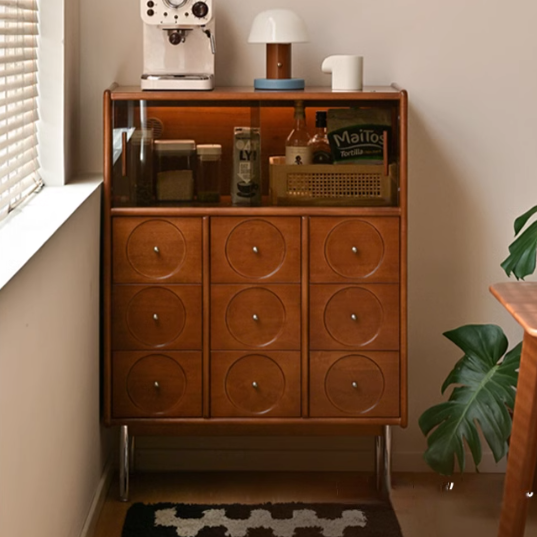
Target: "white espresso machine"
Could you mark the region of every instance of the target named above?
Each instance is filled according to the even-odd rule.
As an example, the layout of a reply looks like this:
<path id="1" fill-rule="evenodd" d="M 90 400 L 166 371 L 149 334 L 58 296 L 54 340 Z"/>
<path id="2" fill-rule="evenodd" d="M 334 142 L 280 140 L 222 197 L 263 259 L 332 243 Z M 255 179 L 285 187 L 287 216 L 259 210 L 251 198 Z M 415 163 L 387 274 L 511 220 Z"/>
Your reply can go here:
<path id="1" fill-rule="evenodd" d="M 215 56 L 215 22 L 213 0 L 141 0 L 141 15 L 144 25 L 144 56 L 141 86 L 143 90 L 212 90 L 214 86 Z"/>

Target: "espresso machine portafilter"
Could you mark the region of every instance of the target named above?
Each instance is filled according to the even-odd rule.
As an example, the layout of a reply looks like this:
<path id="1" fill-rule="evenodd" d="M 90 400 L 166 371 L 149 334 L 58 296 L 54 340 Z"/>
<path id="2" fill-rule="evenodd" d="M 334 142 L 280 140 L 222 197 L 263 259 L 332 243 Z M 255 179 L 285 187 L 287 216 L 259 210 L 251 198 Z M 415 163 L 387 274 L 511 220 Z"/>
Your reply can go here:
<path id="1" fill-rule="evenodd" d="M 214 0 L 141 0 L 141 13 L 144 35 L 143 47 L 144 51 L 141 86 L 143 90 L 212 90 L 214 86 L 215 56 L 215 33 Z"/>

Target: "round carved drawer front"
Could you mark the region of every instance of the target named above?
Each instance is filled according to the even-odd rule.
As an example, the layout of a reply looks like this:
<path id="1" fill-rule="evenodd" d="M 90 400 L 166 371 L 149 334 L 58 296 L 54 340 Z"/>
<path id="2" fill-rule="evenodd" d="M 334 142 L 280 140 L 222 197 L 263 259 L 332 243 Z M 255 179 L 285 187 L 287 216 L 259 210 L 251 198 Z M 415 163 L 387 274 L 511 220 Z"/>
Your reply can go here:
<path id="1" fill-rule="evenodd" d="M 228 262 L 235 272 L 246 278 L 259 279 L 267 278 L 279 270 L 283 263 L 286 255 L 286 242 L 280 231 L 271 223 L 261 220 L 248 220 L 236 226 L 231 232 L 227 240 L 225 254 Z"/>
<path id="2" fill-rule="evenodd" d="M 163 346 L 171 343 L 179 337 L 184 329 L 186 318 L 186 313 L 184 305 L 180 298 L 168 289 L 157 287 L 150 287 L 139 292 L 132 298 L 127 307 L 126 322 L 129 330 L 134 337 L 145 345 L 154 346 Z"/>
<path id="3" fill-rule="evenodd" d="M 276 340 L 284 328 L 286 320 L 286 313 L 284 305 L 278 296 L 273 292 L 263 288 L 250 288 L 240 292 L 231 299 L 226 312 L 226 324 L 229 331 L 236 340 L 248 346 L 261 347 L 268 345 Z"/>
<path id="4" fill-rule="evenodd" d="M 383 373 L 377 364 L 369 358 L 359 355 L 349 355 L 339 359 L 330 367 L 325 380 L 325 389 L 327 397 L 333 405 L 341 411 L 351 414 L 363 414 L 373 409 L 379 402 L 384 392 L 385 386 L 385 381 Z"/>
<path id="5" fill-rule="evenodd" d="M 186 389 L 186 375 L 181 366 L 173 359 L 163 355 L 151 355 L 142 358 L 135 363 L 130 370 L 127 377 L 127 390 L 129 398 L 136 407 L 149 415 L 165 413 L 174 407 L 181 401 Z"/>
<path id="6" fill-rule="evenodd" d="M 134 270 L 143 276 L 154 279 L 166 279 L 178 271 L 184 262 L 186 253 L 186 244 L 184 236 L 176 226 L 164 220 L 149 220 L 137 226 L 131 234 L 126 245 L 127 259 Z"/>
<path id="7" fill-rule="evenodd" d="M 272 359 L 262 355 L 249 355 L 241 358 L 231 365 L 225 379 L 225 389 L 227 396 L 234 406 L 246 414 L 262 414 L 268 412 L 280 402 L 285 390 L 285 376 L 279 365 Z"/>
<path id="8" fill-rule="evenodd" d="M 368 344 L 377 337 L 381 329 L 383 321 L 383 308 L 377 297 L 371 291 L 358 287 L 352 287 L 340 290 L 328 301 L 324 313 L 324 322 L 327 330 L 333 339 L 344 345 L 351 346 L 363 346 Z"/>
<path id="9" fill-rule="evenodd" d="M 385 246 L 381 235 L 374 226 L 361 220 L 353 219 L 341 223 L 334 228 L 327 237 L 325 247 L 325 254 L 328 265 L 338 274 L 346 278 L 363 278 L 372 275 L 378 268 L 383 261 Z"/>

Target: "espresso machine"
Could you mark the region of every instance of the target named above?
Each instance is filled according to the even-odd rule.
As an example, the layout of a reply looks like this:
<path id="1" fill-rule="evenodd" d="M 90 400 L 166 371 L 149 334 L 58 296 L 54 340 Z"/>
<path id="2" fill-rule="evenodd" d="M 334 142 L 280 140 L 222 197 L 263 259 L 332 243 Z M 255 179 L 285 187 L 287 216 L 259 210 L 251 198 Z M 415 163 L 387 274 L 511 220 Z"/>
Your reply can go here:
<path id="1" fill-rule="evenodd" d="M 215 56 L 215 22 L 213 0 L 141 0 L 141 15 L 144 25 L 144 42 L 143 71 L 141 86 L 143 90 L 212 90 L 214 86 Z"/>

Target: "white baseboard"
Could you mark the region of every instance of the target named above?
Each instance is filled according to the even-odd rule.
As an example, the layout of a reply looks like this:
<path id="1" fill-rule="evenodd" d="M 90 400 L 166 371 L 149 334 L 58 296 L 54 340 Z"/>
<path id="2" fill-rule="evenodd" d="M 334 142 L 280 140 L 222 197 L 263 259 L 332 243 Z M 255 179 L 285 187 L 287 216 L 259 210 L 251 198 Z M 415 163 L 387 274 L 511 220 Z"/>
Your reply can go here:
<path id="1" fill-rule="evenodd" d="M 112 462 L 112 458 L 109 459 L 103 471 L 93 498 L 90 508 L 80 535 L 80 537 L 94 537 L 97 522 L 103 506 L 115 472 L 115 468 Z"/>

